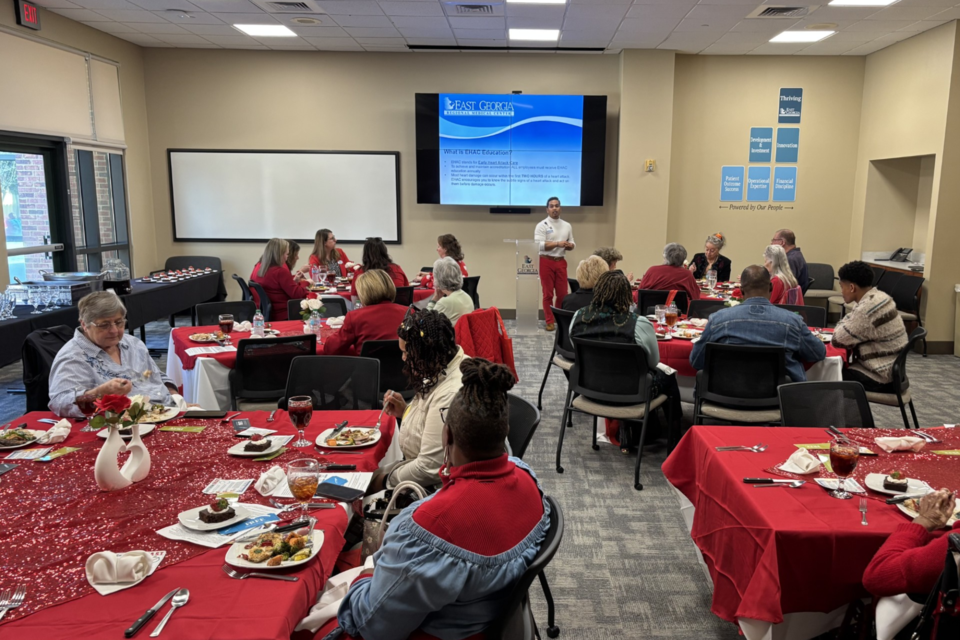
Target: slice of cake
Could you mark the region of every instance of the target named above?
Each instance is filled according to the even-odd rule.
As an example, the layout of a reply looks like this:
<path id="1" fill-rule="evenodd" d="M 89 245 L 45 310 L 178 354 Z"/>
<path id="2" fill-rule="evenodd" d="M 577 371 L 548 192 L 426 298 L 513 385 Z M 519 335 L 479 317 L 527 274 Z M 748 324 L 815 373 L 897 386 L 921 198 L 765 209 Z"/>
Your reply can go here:
<path id="1" fill-rule="evenodd" d="M 901 471 L 893 471 L 883 479 L 883 488 L 891 491 L 906 492 L 908 489 L 908 479 Z"/>
<path id="2" fill-rule="evenodd" d="M 253 452 L 263 452 L 270 448 L 272 442 L 259 434 L 255 434 L 250 439 L 250 441 L 245 444 L 244 451 Z"/>
<path id="3" fill-rule="evenodd" d="M 228 505 L 230 504 L 224 497 L 214 502 L 206 509 L 200 511 L 198 516 L 201 521 L 207 523 L 217 523 L 226 521 L 234 518 L 236 514 L 234 509 Z"/>

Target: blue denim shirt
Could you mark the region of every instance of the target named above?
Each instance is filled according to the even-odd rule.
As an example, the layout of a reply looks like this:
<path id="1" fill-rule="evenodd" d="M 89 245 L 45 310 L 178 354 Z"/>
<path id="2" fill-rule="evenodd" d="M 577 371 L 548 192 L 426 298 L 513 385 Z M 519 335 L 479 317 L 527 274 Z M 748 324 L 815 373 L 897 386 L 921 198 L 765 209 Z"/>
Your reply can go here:
<path id="1" fill-rule="evenodd" d="M 413 520 L 413 512 L 437 493 L 409 506 L 392 520 L 382 546 L 374 555 L 375 571 L 373 577 L 355 582 L 341 603 L 338 613 L 339 624 L 349 635 L 367 640 L 402 640 L 418 629 L 444 640 L 459 640 L 483 631 L 499 616 L 510 588 L 517 582 L 536 555 L 549 527 L 550 506 L 543 501 L 544 513 L 539 522 L 521 542 L 508 551 L 494 556 L 485 556 L 464 550 L 427 531 Z M 509 460 L 536 478 L 531 469 L 516 457 Z"/>
<path id="2" fill-rule="evenodd" d="M 746 300 L 740 305 L 719 311 L 710 316 L 708 323 L 699 341 L 695 344 L 690 356 L 690 363 L 697 370 L 704 369 L 705 345 L 711 342 L 758 346 L 773 346 L 784 347 L 787 373 L 793 382 L 807 381 L 802 362 L 819 362 L 826 357 L 826 349 L 822 342 L 812 334 L 801 317 L 795 313 L 776 307 L 765 298 L 755 297 Z"/>

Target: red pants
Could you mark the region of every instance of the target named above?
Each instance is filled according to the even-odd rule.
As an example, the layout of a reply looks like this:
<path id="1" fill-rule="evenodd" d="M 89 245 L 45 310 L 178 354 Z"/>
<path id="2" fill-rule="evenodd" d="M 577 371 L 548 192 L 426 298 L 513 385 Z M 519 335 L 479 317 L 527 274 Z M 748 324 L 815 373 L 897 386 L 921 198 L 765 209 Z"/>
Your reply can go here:
<path id="1" fill-rule="evenodd" d="M 568 290 L 567 273 L 567 264 L 565 259 L 557 261 L 544 256 L 540 256 L 539 275 L 543 293 L 543 306 L 546 323 L 551 324 L 555 322 L 550 306 L 560 308 Z"/>

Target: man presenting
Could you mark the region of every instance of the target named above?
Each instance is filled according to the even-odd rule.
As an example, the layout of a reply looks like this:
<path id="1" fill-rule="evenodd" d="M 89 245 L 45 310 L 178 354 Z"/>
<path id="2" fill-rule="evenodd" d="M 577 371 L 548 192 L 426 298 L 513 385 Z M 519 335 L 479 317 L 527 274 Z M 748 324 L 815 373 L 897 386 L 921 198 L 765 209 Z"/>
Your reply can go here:
<path id="1" fill-rule="evenodd" d="M 574 249 L 575 245 L 571 224 L 560 219 L 561 205 L 559 198 L 553 196 L 547 200 L 547 218 L 539 223 L 535 230 L 535 239 L 539 244 L 540 263 L 539 273 L 543 294 L 543 306 L 547 331 L 555 331 L 555 321 L 550 307 L 562 307 L 563 300 L 567 293 L 567 264 L 565 258 L 566 251 Z"/>
<path id="2" fill-rule="evenodd" d="M 807 268 L 807 264 L 800 248 L 795 245 L 796 239 L 795 235 L 790 229 L 779 229 L 771 240 L 771 244 L 782 246 L 787 256 L 790 268 L 797 280 L 802 292 L 805 294 L 809 287 L 809 278 Z"/>

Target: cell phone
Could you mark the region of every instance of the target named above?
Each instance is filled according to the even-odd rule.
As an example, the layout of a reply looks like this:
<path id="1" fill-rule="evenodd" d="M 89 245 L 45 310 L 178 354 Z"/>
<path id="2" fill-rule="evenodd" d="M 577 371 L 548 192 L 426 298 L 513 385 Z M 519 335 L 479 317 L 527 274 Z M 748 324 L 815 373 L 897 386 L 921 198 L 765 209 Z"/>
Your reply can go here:
<path id="1" fill-rule="evenodd" d="M 186 412 L 183 417 L 187 419 L 210 419 L 225 418 L 227 411 L 212 411 L 192 410 Z"/>
<path id="2" fill-rule="evenodd" d="M 364 496 L 364 491 L 350 488 L 344 486 L 326 482 L 322 482 L 318 486 L 314 496 L 333 499 L 342 502 L 351 502 Z"/>
<path id="3" fill-rule="evenodd" d="M 252 427 L 251 426 L 249 419 L 235 419 L 231 421 L 234 432 L 237 433 L 244 431 Z"/>

